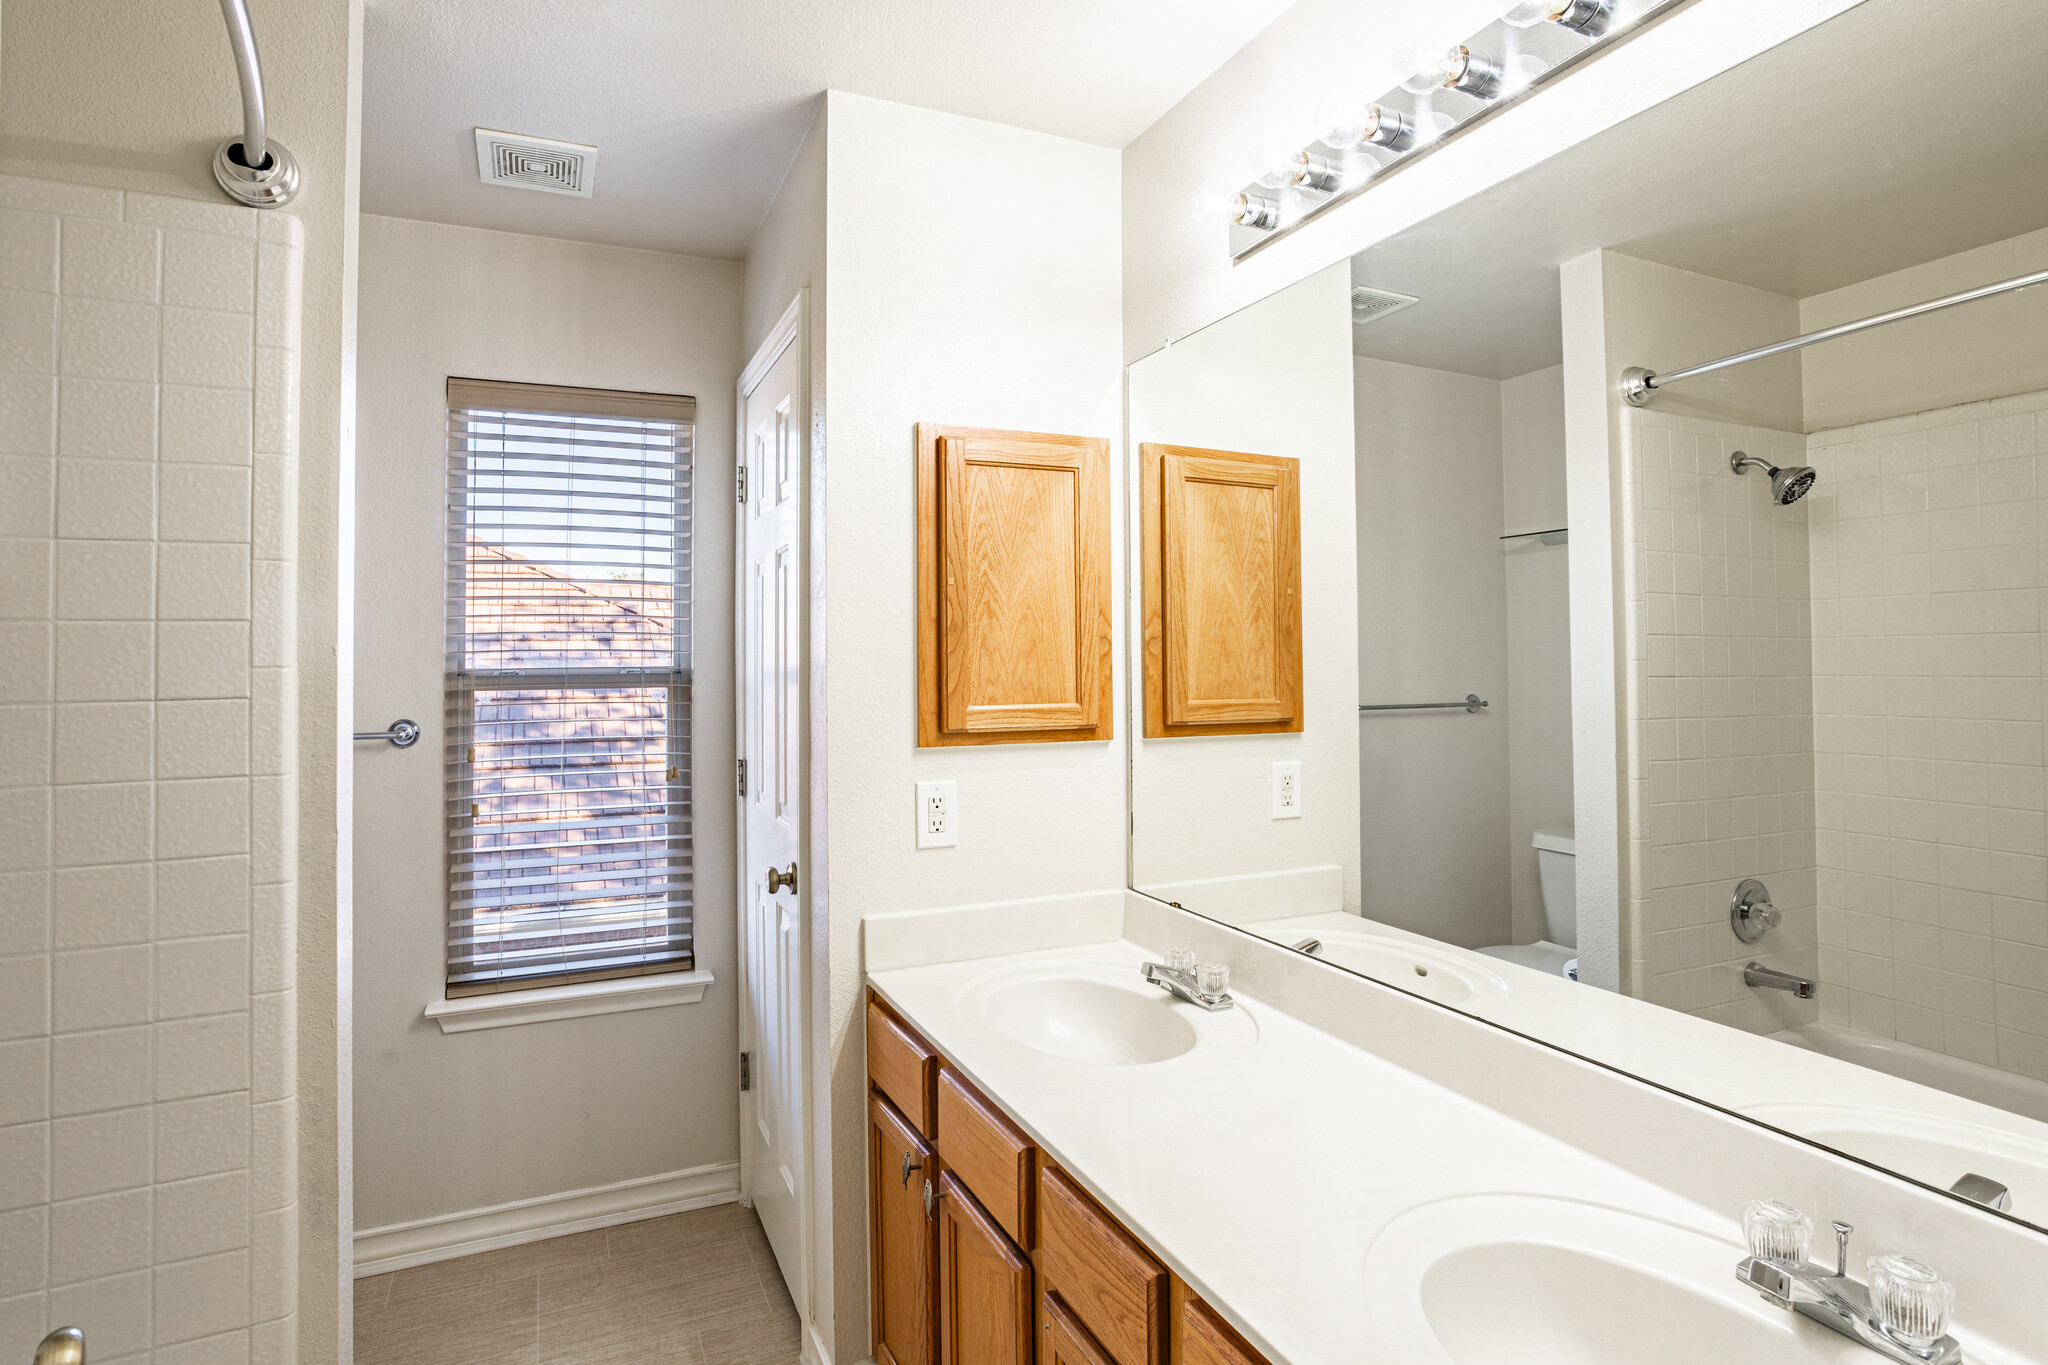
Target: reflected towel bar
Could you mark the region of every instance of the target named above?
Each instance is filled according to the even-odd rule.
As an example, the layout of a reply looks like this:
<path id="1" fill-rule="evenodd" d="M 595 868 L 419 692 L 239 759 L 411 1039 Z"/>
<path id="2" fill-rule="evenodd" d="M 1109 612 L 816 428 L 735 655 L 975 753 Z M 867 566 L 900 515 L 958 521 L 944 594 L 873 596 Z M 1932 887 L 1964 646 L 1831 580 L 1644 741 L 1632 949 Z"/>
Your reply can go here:
<path id="1" fill-rule="evenodd" d="M 1461 709 L 1474 714 L 1489 706 L 1489 702 L 1473 694 L 1469 694 L 1461 701 L 1434 703 L 1385 704 L 1365 705 L 1358 706 L 1358 711 L 1385 711 L 1415 709 Z"/>
<path id="2" fill-rule="evenodd" d="M 357 741 L 370 741 L 387 740 L 399 748 L 409 747 L 419 739 L 421 731 L 417 723 L 408 719 L 401 719 L 392 723 L 387 730 L 378 732 L 353 732 L 353 738 Z"/>

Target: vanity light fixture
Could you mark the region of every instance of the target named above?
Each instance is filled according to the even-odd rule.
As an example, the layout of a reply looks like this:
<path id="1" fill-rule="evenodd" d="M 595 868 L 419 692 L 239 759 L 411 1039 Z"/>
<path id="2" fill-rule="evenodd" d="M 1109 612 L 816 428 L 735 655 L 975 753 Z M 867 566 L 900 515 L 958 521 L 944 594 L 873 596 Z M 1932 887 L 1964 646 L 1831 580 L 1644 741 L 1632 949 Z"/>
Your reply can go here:
<path id="1" fill-rule="evenodd" d="M 1611 29 L 1616 18 L 1614 0 L 1501 0 L 1499 11 L 1502 21 L 1514 28 L 1529 28 L 1547 21 L 1590 38 L 1602 37 Z"/>
<path id="2" fill-rule="evenodd" d="M 1196 212 L 1213 226 L 1220 217 L 1227 228 L 1229 256 L 1240 261 L 1371 188 L 1383 177 L 1407 168 L 1442 145 L 1694 0 L 1493 0 L 1494 21 L 1458 42 L 1433 24 L 1409 54 L 1400 85 L 1373 98 L 1350 88 L 1326 98 L 1314 109 L 1315 142 L 1302 149 L 1264 138 L 1254 156 L 1253 179 L 1235 199 L 1205 189 Z M 1465 100 L 1442 99 L 1444 90 L 1464 94 Z"/>

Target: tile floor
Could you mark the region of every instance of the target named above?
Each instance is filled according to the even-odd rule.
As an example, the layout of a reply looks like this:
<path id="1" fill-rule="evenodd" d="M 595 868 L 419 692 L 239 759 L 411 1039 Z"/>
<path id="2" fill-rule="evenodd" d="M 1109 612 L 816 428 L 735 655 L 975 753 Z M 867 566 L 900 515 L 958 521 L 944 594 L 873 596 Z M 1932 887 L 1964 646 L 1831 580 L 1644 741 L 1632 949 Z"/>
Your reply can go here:
<path id="1" fill-rule="evenodd" d="M 402 1270 L 356 1281 L 355 1358 L 357 1365 L 638 1365 L 795 1365 L 799 1351 L 799 1321 L 758 1221 L 751 1208 L 727 1204 Z"/>

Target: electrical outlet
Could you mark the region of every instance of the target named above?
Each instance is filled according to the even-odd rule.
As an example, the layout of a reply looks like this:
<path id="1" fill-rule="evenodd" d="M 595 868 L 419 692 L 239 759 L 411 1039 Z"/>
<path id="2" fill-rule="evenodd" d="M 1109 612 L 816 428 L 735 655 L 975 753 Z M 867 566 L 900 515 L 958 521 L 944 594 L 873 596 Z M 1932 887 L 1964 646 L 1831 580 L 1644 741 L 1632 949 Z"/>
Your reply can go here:
<path id="1" fill-rule="evenodd" d="M 953 781 L 916 782 L 917 848 L 922 849 L 958 846 L 958 806 L 957 783 Z"/>
<path id="2" fill-rule="evenodd" d="M 1299 761 L 1282 761 L 1271 764 L 1271 818 L 1275 820 L 1300 818 L 1302 814 L 1301 803 L 1301 765 Z"/>

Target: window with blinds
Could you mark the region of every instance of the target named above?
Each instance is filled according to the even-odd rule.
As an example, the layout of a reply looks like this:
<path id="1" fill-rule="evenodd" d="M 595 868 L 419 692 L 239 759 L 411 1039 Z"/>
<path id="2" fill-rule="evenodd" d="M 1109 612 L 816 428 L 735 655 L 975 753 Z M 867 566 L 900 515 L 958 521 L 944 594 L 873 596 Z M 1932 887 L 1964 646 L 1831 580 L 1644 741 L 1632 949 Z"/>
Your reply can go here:
<path id="1" fill-rule="evenodd" d="M 446 715 L 447 757 L 448 994 L 457 995 L 688 968 L 692 965 L 690 698 L 691 467 L 694 399 L 450 379 L 449 404 Z"/>

